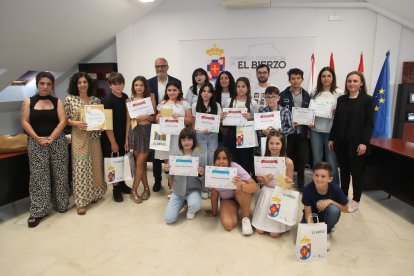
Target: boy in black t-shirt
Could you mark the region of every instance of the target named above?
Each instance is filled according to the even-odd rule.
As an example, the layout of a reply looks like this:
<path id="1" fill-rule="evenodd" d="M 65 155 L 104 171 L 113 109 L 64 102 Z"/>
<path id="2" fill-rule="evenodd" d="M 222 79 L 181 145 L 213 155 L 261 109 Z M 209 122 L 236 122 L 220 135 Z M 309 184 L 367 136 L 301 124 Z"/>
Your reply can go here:
<path id="1" fill-rule="evenodd" d="M 348 206 L 347 208 L 348 199 L 338 185 L 332 185 L 329 183 L 333 180 L 332 171 L 332 167 L 326 162 L 320 162 L 314 167 L 312 179 L 314 180 L 304 188 L 302 202 L 304 205 L 304 216 L 301 221 L 311 223 L 316 222 L 309 217 L 313 213 L 317 215 L 320 222 L 324 222 L 327 224 L 328 240 L 328 249 L 330 242 L 330 237 L 329 235 L 333 228 L 339 220 L 341 212 L 348 212 Z"/>
<path id="2" fill-rule="evenodd" d="M 113 72 L 108 76 L 108 81 L 112 92 L 102 100 L 105 109 L 111 109 L 113 117 L 113 130 L 107 130 L 102 133 L 101 140 L 102 149 L 104 157 L 111 157 L 111 152 L 118 152 L 120 157 L 125 154 L 126 128 L 126 116 L 127 114 L 126 101 L 129 97 L 123 92 L 125 85 L 125 79 L 121 73 Z M 122 193 L 129 194 L 131 193 L 131 188 L 126 185 L 124 181 L 116 183 L 113 183 L 113 195 L 114 201 L 119 202 L 123 201 Z"/>

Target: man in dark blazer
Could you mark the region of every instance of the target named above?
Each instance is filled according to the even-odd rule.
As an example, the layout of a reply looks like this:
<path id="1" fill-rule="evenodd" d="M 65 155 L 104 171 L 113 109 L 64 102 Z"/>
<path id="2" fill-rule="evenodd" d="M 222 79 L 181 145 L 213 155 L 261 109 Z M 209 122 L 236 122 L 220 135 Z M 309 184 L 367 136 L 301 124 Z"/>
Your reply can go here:
<path id="1" fill-rule="evenodd" d="M 171 81 L 175 81 L 180 83 L 181 86 L 181 81 L 167 74 L 169 68 L 168 61 L 164 58 L 160 57 L 155 60 L 155 64 L 156 76 L 148 80 L 150 87 L 151 91 L 154 95 L 157 105 L 163 100 L 167 83 Z M 153 174 L 155 181 L 153 187 L 153 191 L 157 192 L 161 189 L 162 173 L 162 160 L 157 159 L 153 159 Z"/>

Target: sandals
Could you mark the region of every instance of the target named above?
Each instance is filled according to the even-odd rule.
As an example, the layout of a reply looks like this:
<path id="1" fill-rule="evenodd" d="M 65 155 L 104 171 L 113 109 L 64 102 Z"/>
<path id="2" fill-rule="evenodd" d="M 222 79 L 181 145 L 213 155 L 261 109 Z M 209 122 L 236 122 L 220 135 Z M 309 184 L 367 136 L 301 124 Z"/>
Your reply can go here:
<path id="1" fill-rule="evenodd" d="M 48 215 L 41 217 L 29 217 L 28 221 L 26 222 L 28 222 L 28 226 L 29 228 L 33 228 L 37 226 L 38 226 L 38 225 L 43 218 L 47 216 Z"/>
<path id="2" fill-rule="evenodd" d="M 141 194 L 141 198 L 144 200 L 148 200 L 150 197 L 150 192 L 149 187 L 145 187 L 143 193 Z"/>
<path id="3" fill-rule="evenodd" d="M 77 214 L 80 215 L 85 215 L 86 213 L 86 207 L 78 207 L 77 210 Z"/>
<path id="4" fill-rule="evenodd" d="M 143 202 L 143 198 L 142 198 L 138 195 L 137 191 L 133 190 L 132 189 L 130 196 L 130 197 L 134 202 L 138 204 Z"/>

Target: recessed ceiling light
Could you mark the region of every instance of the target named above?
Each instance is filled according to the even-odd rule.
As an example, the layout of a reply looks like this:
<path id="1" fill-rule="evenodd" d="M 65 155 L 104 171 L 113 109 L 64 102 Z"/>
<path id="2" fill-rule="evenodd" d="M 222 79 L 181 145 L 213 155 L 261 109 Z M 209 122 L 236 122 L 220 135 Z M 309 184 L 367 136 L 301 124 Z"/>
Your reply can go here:
<path id="1" fill-rule="evenodd" d="M 147 3 L 154 2 L 154 0 L 138 0 L 143 3 Z"/>

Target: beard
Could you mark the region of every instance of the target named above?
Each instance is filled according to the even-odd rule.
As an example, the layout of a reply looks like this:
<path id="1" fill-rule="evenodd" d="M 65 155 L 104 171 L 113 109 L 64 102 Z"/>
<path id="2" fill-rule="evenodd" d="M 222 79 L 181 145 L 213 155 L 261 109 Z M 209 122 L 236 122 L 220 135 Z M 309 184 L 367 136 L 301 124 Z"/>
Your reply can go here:
<path id="1" fill-rule="evenodd" d="M 264 84 L 262 83 L 267 83 L 268 79 L 269 78 L 261 77 L 259 79 L 258 77 L 258 82 Z"/>

